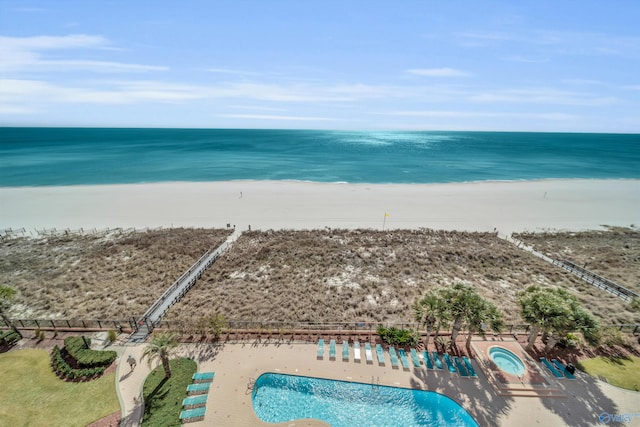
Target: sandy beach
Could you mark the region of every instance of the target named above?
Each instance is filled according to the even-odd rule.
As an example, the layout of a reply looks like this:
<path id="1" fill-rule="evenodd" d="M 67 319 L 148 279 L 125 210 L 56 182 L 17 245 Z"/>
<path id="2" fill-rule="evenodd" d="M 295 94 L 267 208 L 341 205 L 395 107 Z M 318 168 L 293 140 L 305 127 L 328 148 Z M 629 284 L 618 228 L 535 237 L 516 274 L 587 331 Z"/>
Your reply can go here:
<path id="1" fill-rule="evenodd" d="M 414 185 L 333 184 L 289 182 L 241 181 L 201 183 L 174 183 L 90 186 L 0 188 L 0 229 L 59 229 L 189 227 L 226 228 L 228 223 L 242 229 L 308 229 L 337 228 L 406 229 L 425 228 L 467 231 L 499 231 L 505 234 L 524 231 L 600 229 L 604 226 L 640 225 L 640 180 L 545 180 L 541 181 Z M 461 404 L 482 425 L 598 425 L 598 414 L 637 414 L 638 394 L 617 388 L 582 374 L 576 382 L 557 383 L 566 398 L 506 397 L 498 395 L 482 372 L 476 381 L 459 378 L 448 373 L 428 372 L 423 368 L 406 371 L 362 363 L 316 360 L 314 344 L 247 342 L 220 347 L 192 345 L 180 347 L 180 354 L 194 358 L 199 363 L 199 371 L 216 371 L 205 419 L 193 425 L 263 425 L 251 408 L 251 396 L 247 384 L 264 372 L 278 372 L 368 383 L 374 378 L 381 385 L 426 389 L 446 394 Z M 138 397 L 149 368 L 141 364 L 132 376 L 117 374 L 123 419 L 135 423 L 141 414 Z M 143 346 L 130 346 L 125 349 L 139 359 Z M 319 422 L 297 420 L 286 425 L 324 425 Z M 640 418 L 636 417 L 627 425 L 638 425 Z"/>
<path id="2" fill-rule="evenodd" d="M 448 230 L 513 232 L 520 231 L 600 229 L 602 225 L 627 226 L 640 224 L 640 180 L 543 180 L 516 182 L 487 182 L 440 184 L 353 184 L 274 181 L 240 181 L 193 183 L 182 182 L 147 184 L 45 187 L 0 187 L 0 229 L 66 228 L 167 227 L 191 226 L 224 228 L 228 223 L 244 229 L 303 229 L 334 228 L 413 229 L 422 227 Z"/>

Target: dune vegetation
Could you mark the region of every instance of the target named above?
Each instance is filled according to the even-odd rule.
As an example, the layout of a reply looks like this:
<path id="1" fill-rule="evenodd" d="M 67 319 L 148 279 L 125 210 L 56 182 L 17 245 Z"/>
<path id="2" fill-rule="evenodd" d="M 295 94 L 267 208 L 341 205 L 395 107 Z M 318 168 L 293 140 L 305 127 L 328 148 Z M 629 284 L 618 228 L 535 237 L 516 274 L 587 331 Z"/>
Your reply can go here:
<path id="1" fill-rule="evenodd" d="M 124 319 L 133 315 L 140 315 L 187 269 L 209 248 L 219 246 L 232 231 L 221 229 L 166 229 L 164 230 L 135 231 L 88 235 L 76 234 L 43 236 L 36 238 L 19 237 L 6 239 L 0 243 L 0 282 L 17 290 L 9 315 L 16 318 L 70 318 L 93 319 Z"/>
<path id="2" fill-rule="evenodd" d="M 490 233 L 477 233 L 422 230 L 396 230 L 390 231 L 325 229 L 301 231 L 245 231 L 233 246 L 212 265 L 184 298 L 168 312 L 166 319 L 193 322 L 199 318 L 221 313 L 228 321 L 345 322 L 382 322 L 397 323 L 414 321 L 410 305 L 427 291 L 460 282 L 474 286 L 480 294 L 499 307 L 508 323 L 521 323 L 516 294 L 531 285 L 564 287 L 604 323 L 640 323 L 640 313 L 618 299 L 539 259 Z M 142 314 L 163 291 L 209 248 L 221 244 L 232 230 L 188 229 L 166 229 L 99 235 L 48 236 L 44 238 L 6 238 L 0 244 L 0 281 L 18 291 L 8 314 L 12 317 L 31 318 L 124 319 Z M 627 250 L 623 245 L 609 245 L 611 252 Z"/>
<path id="3" fill-rule="evenodd" d="M 203 276 L 187 296 L 168 313 L 168 319 L 189 321 L 194 318 L 220 313 L 230 320 L 305 322 L 412 322 L 412 302 L 427 291 L 457 282 L 467 283 L 477 288 L 482 296 L 499 306 L 508 322 L 522 323 L 515 295 L 530 285 L 561 286 L 574 293 L 582 303 L 605 323 L 640 323 L 640 313 L 632 312 L 628 304 L 521 250 L 491 233 L 476 233 L 423 230 L 395 230 L 386 232 L 369 230 L 316 230 L 311 231 L 256 231 L 243 233 L 230 251 L 222 256 Z"/>
<path id="4" fill-rule="evenodd" d="M 524 233 L 514 234 L 514 237 L 522 241 L 550 257 L 559 260 L 568 260 L 591 271 L 617 283 L 635 292 L 640 294 L 640 230 L 629 228 L 622 228 L 618 227 L 603 231 L 587 231 L 578 233 L 566 232 Z"/>

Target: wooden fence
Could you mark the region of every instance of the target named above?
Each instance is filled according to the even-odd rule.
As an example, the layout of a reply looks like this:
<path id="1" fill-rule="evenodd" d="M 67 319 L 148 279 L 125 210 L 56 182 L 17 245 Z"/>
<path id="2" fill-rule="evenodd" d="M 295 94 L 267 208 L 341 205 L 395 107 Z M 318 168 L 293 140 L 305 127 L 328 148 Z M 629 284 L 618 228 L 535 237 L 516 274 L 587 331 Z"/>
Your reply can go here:
<path id="1" fill-rule="evenodd" d="M 416 322 L 394 323 L 358 322 L 277 322 L 243 321 L 228 320 L 225 329 L 254 331 L 287 332 L 295 331 L 302 333 L 309 331 L 341 331 L 345 333 L 354 332 L 375 332 L 378 326 L 391 327 L 414 330 L 425 330 Z M 133 317 L 125 320 L 101 319 L 9 319 L 20 329 L 50 329 L 87 330 L 134 330 L 139 318 Z M 188 331 L 197 332 L 201 327 L 196 318 L 191 321 L 184 321 L 162 320 L 157 324 L 155 328 L 178 331 Z M 508 323 L 502 333 L 506 334 L 527 333 L 530 328 L 530 324 Z M 613 327 L 624 333 L 640 334 L 640 324 L 615 324 L 602 326 Z M 6 329 L 10 326 L 0 319 L 0 328 Z M 442 328 L 441 333 L 446 333 L 448 330 Z"/>

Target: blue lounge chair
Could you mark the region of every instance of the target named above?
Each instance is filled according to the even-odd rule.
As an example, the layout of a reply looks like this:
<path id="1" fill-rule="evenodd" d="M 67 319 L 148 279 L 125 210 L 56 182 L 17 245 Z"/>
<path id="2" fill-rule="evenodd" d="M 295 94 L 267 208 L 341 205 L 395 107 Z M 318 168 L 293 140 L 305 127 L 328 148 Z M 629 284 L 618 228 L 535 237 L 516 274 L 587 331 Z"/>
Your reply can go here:
<path id="1" fill-rule="evenodd" d="M 398 359 L 395 348 L 392 346 L 390 346 L 389 349 L 389 353 L 392 366 L 392 368 L 398 368 Z"/>
<path id="2" fill-rule="evenodd" d="M 409 370 L 409 363 L 404 349 L 399 349 L 398 351 L 402 365 L 404 370 Z"/>
<path id="3" fill-rule="evenodd" d="M 566 378 L 571 379 L 575 379 L 575 376 L 566 370 L 566 366 L 565 366 L 556 359 L 552 359 L 552 361 L 555 366 L 559 371 L 559 372 L 563 373 Z"/>
<path id="4" fill-rule="evenodd" d="M 206 411 L 206 407 L 201 407 L 199 408 L 182 410 L 179 416 L 180 420 L 184 420 L 188 421 L 204 417 Z"/>
<path id="5" fill-rule="evenodd" d="M 444 359 L 449 371 L 452 373 L 456 373 L 456 369 L 451 360 L 451 358 L 448 353 L 445 353 L 443 357 L 444 357 Z"/>
<path id="6" fill-rule="evenodd" d="M 319 339 L 318 342 L 317 358 L 320 359 L 322 359 L 324 355 L 324 339 Z"/>
<path id="7" fill-rule="evenodd" d="M 478 377 L 476 372 L 469 358 L 465 356 L 465 357 L 462 358 L 466 366 L 468 372 L 471 377 L 476 378 Z"/>
<path id="8" fill-rule="evenodd" d="M 434 366 L 430 356 L 428 352 L 427 351 L 423 351 L 423 358 L 427 369 L 432 370 L 434 369 Z"/>
<path id="9" fill-rule="evenodd" d="M 541 356 L 540 360 L 553 375 L 557 378 L 563 378 L 563 374 L 556 369 L 554 365 L 545 358 Z"/>
<path id="10" fill-rule="evenodd" d="M 435 351 L 431 353 L 433 358 L 436 369 L 440 370 L 443 369 L 443 366 L 439 356 L 437 352 L 436 353 Z"/>
<path id="11" fill-rule="evenodd" d="M 461 359 L 458 357 L 453 357 L 453 362 L 459 373 L 461 377 L 468 377 L 469 375 L 466 368 L 463 363 Z"/>
<path id="12" fill-rule="evenodd" d="M 365 352 L 366 362 L 367 364 L 371 364 L 373 363 L 373 359 L 372 350 L 371 346 L 369 342 L 366 342 L 365 345 Z"/>
<path id="13" fill-rule="evenodd" d="M 349 346 L 347 341 L 343 341 L 342 344 L 342 357 L 343 361 L 348 361 L 349 359 Z"/>
<path id="14" fill-rule="evenodd" d="M 336 343 L 334 339 L 330 340 L 330 349 L 329 353 L 330 357 L 330 360 L 335 360 L 336 356 Z"/>
<path id="15" fill-rule="evenodd" d="M 379 365 L 380 365 L 384 366 L 385 364 L 384 352 L 382 347 L 380 344 L 376 344 L 376 353 Z"/>
<path id="16" fill-rule="evenodd" d="M 210 387 L 211 383 L 197 383 L 195 384 L 191 384 L 187 386 L 187 393 L 190 394 L 204 394 L 208 392 Z"/>
<path id="17" fill-rule="evenodd" d="M 198 372 L 193 374 L 192 379 L 195 383 L 202 382 L 210 382 L 214 379 L 215 375 L 215 372 Z"/>
<path id="18" fill-rule="evenodd" d="M 414 366 L 415 367 L 420 368 L 421 366 L 420 360 L 417 353 L 415 349 L 412 348 L 410 351 L 412 362 Z"/>
<path id="19" fill-rule="evenodd" d="M 185 407 L 194 407 L 206 405 L 208 398 L 208 394 L 203 394 L 205 395 L 201 395 L 184 398 L 182 404 Z"/>

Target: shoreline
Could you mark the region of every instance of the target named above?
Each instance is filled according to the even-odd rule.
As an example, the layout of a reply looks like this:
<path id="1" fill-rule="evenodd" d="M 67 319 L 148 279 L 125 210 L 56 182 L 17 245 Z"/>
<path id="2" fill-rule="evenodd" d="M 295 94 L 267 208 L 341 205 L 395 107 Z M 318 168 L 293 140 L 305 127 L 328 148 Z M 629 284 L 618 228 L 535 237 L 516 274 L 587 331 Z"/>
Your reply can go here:
<path id="1" fill-rule="evenodd" d="M 512 232 L 554 230 L 574 231 L 600 229 L 606 226 L 621 226 L 640 225 L 640 179 L 544 179 L 528 181 L 477 181 L 460 183 L 410 184 L 375 184 L 327 183 L 300 181 L 266 181 L 244 180 L 204 182 L 165 182 L 159 183 L 25 187 L 0 187 L 0 229 L 17 228 L 43 228 L 76 229 L 80 228 L 185 227 L 225 228 L 228 224 L 243 229 L 306 229 L 333 228 L 410 229 L 425 228 L 466 231 L 497 231 L 507 234 Z"/>

